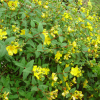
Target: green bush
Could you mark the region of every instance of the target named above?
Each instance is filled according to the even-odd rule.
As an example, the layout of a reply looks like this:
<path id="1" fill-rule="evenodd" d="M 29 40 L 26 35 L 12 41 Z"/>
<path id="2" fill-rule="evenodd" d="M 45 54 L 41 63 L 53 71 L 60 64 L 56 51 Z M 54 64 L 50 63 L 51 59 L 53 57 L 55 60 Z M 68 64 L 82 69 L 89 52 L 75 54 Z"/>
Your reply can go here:
<path id="1" fill-rule="evenodd" d="M 88 100 L 98 100 L 100 97 L 100 72 L 99 74 L 100 66 L 100 39 L 99 18 L 94 12 L 92 8 L 91 2 L 89 2 L 87 7 L 82 6 L 82 0 L 78 0 L 78 3 L 73 0 L 69 0 L 68 6 L 66 6 L 64 2 L 61 2 L 57 0 L 18 0 L 13 1 L 5 0 L 1 0 L 0 9 L 0 62 L 1 60 L 0 69 L 0 99 L 7 100 L 23 100 L 50 100 L 54 99 L 59 100 L 74 100 L 78 99 L 83 100 L 81 99 Z"/>
<path id="2" fill-rule="evenodd" d="M 92 7 L 99 17 L 100 17 L 100 0 L 91 0 L 93 7 Z"/>

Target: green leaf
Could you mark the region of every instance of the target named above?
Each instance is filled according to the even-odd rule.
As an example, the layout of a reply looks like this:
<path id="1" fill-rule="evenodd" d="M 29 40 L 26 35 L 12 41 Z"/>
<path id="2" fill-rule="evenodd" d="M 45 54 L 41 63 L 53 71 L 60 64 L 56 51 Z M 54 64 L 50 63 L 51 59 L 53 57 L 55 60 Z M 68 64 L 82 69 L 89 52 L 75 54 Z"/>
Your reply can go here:
<path id="1" fill-rule="evenodd" d="M 43 97 L 42 100 L 48 100 L 47 97 Z"/>
<path id="2" fill-rule="evenodd" d="M 57 29 L 59 30 L 58 32 L 59 36 L 62 32 L 62 29 L 60 28 Z"/>
<path id="3" fill-rule="evenodd" d="M 38 65 L 41 65 L 41 59 L 39 57 L 38 61 Z"/>
<path id="4" fill-rule="evenodd" d="M 86 18 L 85 14 L 82 12 L 80 12 L 84 20 Z"/>
<path id="5" fill-rule="evenodd" d="M 3 91 L 1 92 L 5 92 L 6 90 L 6 94 L 8 91 L 10 94 L 10 89 L 8 88 L 3 88 Z"/>
<path id="6" fill-rule="evenodd" d="M 0 41 L 0 58 L 2 58 L 6 53 L 7 52 L 6 49 L 5 43 L 2 41 Z"/>
<path id="7" fill-rule="evenodd" d="M 25 44 L 30 44 L 34 49 L 35 47 L 35 46 L 34 42 L 30 39 L 31 40 L 27 40 L 29 41 Z"/>
<path id="8" fill-rule="evenodd" d="M 5 82 L 5 77 L 2 76 L 1 78 L 1 82 L 4 84 L 6 81 Z"/>
<path id="9" fill-rule="evenodd" d="M 35 85 L 37 83 L 35 78 L 34 77 L 33 75 L 32 78 L 32 84 Z"/>
<path id="10" fill-rule="evenodd" d="M 34 60 L 31 60 L 31 61 L 27 63 L 26 67 L 27 68 L 23 70 L 23 79 L 24 81 L 31 72 L 32 74 L 32 71 Z"/>
<path id="11" fill-rule="evenodd" d="M 7 34 L 8 35 L 12 34 L 11 33 L 10 29 L 8 29 L 6 30 Z"/>
<path id="12" fill-rule="evenodd" d="M 6 9 L 7 8 L 0 8 L 0 12 L 4 12 Z"/>
<path id="13" fill-rule="evenodd" d="M 73 76 L 74 75 L 69 74 L 69 75 L 70 80 Z"/>
<path id="14" fill-rule="evenodd" d="M 18 92 L 17 91 L 16 87 L 12 87 L 11 90 L 13 90 L 14 92 Z"/>
<path id="15" fill-rule="evenodd" d="M 11 44 L 11 42 L 15 40 L 15 37 L 10 37 L 5 40 L 5 44 L 7 45 Z"/>
<path id="16" fill-rule="evenodd" d="M 34 61 L 35 60 L 31 60 L 31 61 L 27 63 L 26 68 L 27 68 L 31 67 L 32 69 Z"/>
<path id="17" fill-rule="evenodd" d="M 26 66 L 24 64 L 17 61 L 13 61 L 13 63 L 17 66 L 21 68 L 24 68 Z"/>
<path id="18" fill-rule="evenodd" d="M 25 97 L 29 99 L 32 95 L 34 93 L 32 92 L 28 92 L 26 96 Z"/>
<path id="19" fill-rule="evenodd" d="M 70 93 L 74 93 L 76 89 L 76 86 L 74 89 L 73 87 L 70 91 Z"/>
<path id="20" fill-rule="evenodd" d="M 70 67 L 67 67 L 65 68 L 63 73 L 66 78 L 68 75 L 68 73 L 70 69 Z"/>
<path id="21" fill-rule="evenodd" d="M 66 43 L 62 43 L 61 47 L 69 45 Z"/>
<path id="22" fill-rule="evenodd" d="M 42 37 L 43 43 L 45 39 L 45 36 L 42 34 L 40 34 L 41 39 Z"/>
<path id="23" fill-rule="evenodd" d="M 49 87 L 46 85 L 39 85 L 38 88 L 43 91 L 47 88 Z"/>
<path id="24" fill-rule="evenodd" d="M 37 51 L 35 51 L 36 58 L 38 58 L 39 57 L 41 53 Z"/>
<path id="25" fill-rule="evenodd" d="M 33 36 L 34 35 L 27 33 L 29 32 L 25 32 L 25 36 L 29 38 L 32 38 Z"/>
<path id="26" fill-rule="evenodd" d="M 66 67 L 64 70 L 64 72 L 69 72 L 70 68 L 71 67 Z"/>
<path id="27" fill-rule="evenodd" d="M 77 89 L 79 89 L 79 84 L 77 84 Z"/>
<path id="28" fill-rule="evenodd" d="M 59 36 L 59 40 L 62 44 L 63 40 L 63 36 Z"/>
<path id="29" fill-rule="evenodd" d="M 58 75 L 61 80 L 63 81 L 63 77 L 61 69 L 59 65 L 57 67 L 57 73 L 60 73 Z"/>
<path id="30" fill-rule="evenodd" d="M 37 86 L 32 86 L 31 91 L 38 91 L 38 90 Z"/>
<path id="31" fill-rule="evenodd" d="M 33 20 L 31 20 L 31 27 L 35 27 L 35 24 Z"/>
<path id="32" fill-rule="evenodd" d="M 37 51 L 43 51 L 41 42 L 37 47 Z"/>
<path id="33" fill-rule="evenodd" d="M 25 57 L 23 57 L 21 61 L 22 64 L 25 65 Z"/>
<path id="34" fill-rule="evenodd" d="M 64 72 L 63 73 L 66 78 L 68 75 L 68 73 Z"/>
<path id="35" fill-rule="evenodd" d="M 66 96 L 66 98 L 69 98 L 71 95 L 69 92 Z"/>
<path id="36" fill-rule="evenodd" d="M 16 95 L 9 95 L 9 99 L 13 99 L 18 98 L 18 94 L 14 94 Z"/>
<path id="37" fill-rule="evenodd" d="M 25 13 L 23 11 L 22 16 L 22 20 L 26 17 Z"/>
<path id="38" fill-rule="evenodd" d="M 23 20 L 22 22 L 22 26 L 25 26 L 26 30 L 27 28 L 27 24 L 28 24 L 26 20 Z M 26 35 L 26 32 L 25 33 Z"/>
<path id="39" fill-rule="evenodd" d="M 18 90 L 18 91 L 21 96 L 25 96 L 25 91 L 21 90 Z"/>
<path id="40" fill-rule="evenodd" d="M 38 26 L 38 30 L 39 32 L 43 32 L 43 26 L 41 22 L 40 22 Z"/>
<path id="41" fill-rule="evenodd" d="M 19 87 L 20 82 L 21 81 L 17 80 L 15 86 L 15 87 Z"/>

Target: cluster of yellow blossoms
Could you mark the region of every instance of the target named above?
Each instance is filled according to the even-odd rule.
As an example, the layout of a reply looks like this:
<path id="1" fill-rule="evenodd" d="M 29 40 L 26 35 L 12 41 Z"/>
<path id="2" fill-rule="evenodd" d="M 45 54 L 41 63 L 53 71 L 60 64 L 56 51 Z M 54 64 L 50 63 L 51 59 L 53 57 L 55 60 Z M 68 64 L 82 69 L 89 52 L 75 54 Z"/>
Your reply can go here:
<path id="1" fill-rule="evenodd" d="M 19 31 L 20 31 L 20 28 L 15 25 L 12 25 L 13 32 L 16 32 L 21 34 L 19 35 L 25 35 L 25 31 L 26 30 L 22 29 L 20 33 Z"/>
<path id="2" fill-rule="evenodd" d="M 64 90 L 64 92 L 62 94 L 63 98 L 64 97 L 70 92 L 68 90 Z"/>
<path id="3" fill-rule="evenodd" d="M 7 36 L 7 32 L 2 30 L 1 28 L 0 31 L 0 40 L 5 39 L 7 38 L 6 34 Z"/>
<path id="4" fill-rule="evenodd" d="M 87 23 L 87 27 L 91 32 L 93 29 L 92 25 L 88 22 Z"/>
<path id="5" fill-rule="evenodd" d="M 86 88 L 88 81 L 86 79 L 83 84 L 83 88 Z"/>
<path id="6" fill-rule="evenodd" d="M 52 73 L 52 76 L 51 77 L 53 81 L 52 80 L 51 86 L 54 86 L 54 82 L 55 84 L 58 78 L 56 73 Z"/>
<path id="7" fill-rule="evenodd" d="M 81 70 L 77 67 L 79 66 L 74 67 L 76 68 L 72 67 L 71 70 L 71 72 L 70 73 L 75 76 L 78 77 L 82 76 Z"/>
<path id="8" fill-rule="evenodd" d="M 56 73 L 52 73 L 52 80 L 56 82 L 58 78 Z"/>
<path id="9" fill-rule="evenodd" d="M 54 38 L 56 34 L 57 36 L 58 34 L 58 25 L 54 26 L 50 29 L 50 33 Z"/>
<path id="10" fill-rule="evenodd" d="M 84 0 L 78 0 L 78 5 L 82 5 L 82 1 Z"/>
<path id="11" fill-rule="evenodd" d="M 59 51 L 58 50 L 55 56 L 55 59 L 59 60 L 60 58 L 61 56 L 62 58 L 62 53 L 61 55 Z"/>
<path id="12" fill-rule="evenodd" d="M 33 3 L 38 3 L 38 5 L 42 5 L 41 2 L 43 1 L 39 0 L 33 0 Z"/>
<path id="13" fill-rule="evenodd" d="M 48 16 L 47 12 L 43 13 L 43 11 L 41 17 L 44 18 L 48 17 Z"/>
<path id="14" fill-rule="evenodd" d="M 12 40 L 11 45 L 7 46 L 6 49 L 7 50 L 9 55 L 12 56 L 14 55 L 12 54 L 17 54 L 18 50 L 18 48 L 21 52 L 22 50 L 19 45 L 18 42 L 13 42 Z"/>
<path id="15" fill-rule="evenodd" d="M 49 100 L 56 99 L 58 94 L 58 89 L 54 90 L 56 91 L 52 91 L 46 94 L 49 95 L 51 96 L 46 98 Z"/>
<path id="16" fill-rule="evenodd" d="M 49 68 L 42 68 L 39 66 L 38 68 L 37 65 L 36 65 L 34 66 L 33 67 L 34 76 L 39 80 L 41 80 L 41 78 L 43 78 L 45 74 L 46 76 L 49 72 L 50 71 Z"/>
<path id="17" fill-rule="evenodd" d="M 71 99 L 75 100 L 78 99 L 82 100 L 82 99 L 84 95 L 83 96 L 82 91 L 77 91 L 76 89 L 74 93 L 71 97 Z"/>
<path id="18" fill-rule="evenodd" d="M 4 92 L 3 96 L 3 100 L 8 100 L 7 94 L 8 96 L 9 92 L 8 93 Z"/>
<path id="19" fill-rule="evenodd" d="M 26 30 L 22 29 L 20 35 L 25 35 L 25 31 Z"/>
<path id="20" fill-rule="evenodd" d="M 72 17 L 71 16 L 70 13 L 66 12 L 62 15 L 63 16 L 62 19 L 64 21 L 66 20 L 67 23 L 68 19 L 72 20 Z M 67 19 L 67 20 L 66 19 Z"/>
<path id="21" fill-rule="evenodd" d="M 11 10 L 15 10 L 18 6 L 19 3 L 18 0 L 14 1 L 10 1 L 9 0 L 8 5 L 10 9 Z"/>
<path id="22" fill-rule="evenodd" d="M 49 36 L 47 31 L 46 30 L 45 28 L 42 33 L 45 37 L 44 44 L 44 45 L 48 44 L 48 46 L 51 42 L 51 40 Z"/>
<path id="23" fill-rule="evenodd" d="M 19 29 L 20 28 L 16 27 L 16 25 L 12 25 L 12 28 L 14 32 L 18 32 L 19 34 Z"/>

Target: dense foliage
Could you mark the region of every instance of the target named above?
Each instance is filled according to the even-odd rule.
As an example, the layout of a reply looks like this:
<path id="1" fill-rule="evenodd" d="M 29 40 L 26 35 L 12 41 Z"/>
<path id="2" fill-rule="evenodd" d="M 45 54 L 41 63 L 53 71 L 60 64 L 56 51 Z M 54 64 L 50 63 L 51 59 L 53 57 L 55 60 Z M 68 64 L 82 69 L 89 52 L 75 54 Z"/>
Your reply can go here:
<path id="1" fill-rule="evenodd" d="M 7 100 L 50 100 L 54 99 L 59 100 L 74 100 L 78 99 L 82 100 L 99 100 L 100 96 L 100 54 L 100 28 L 99 30 L 100 23 L 99 18 L 95 12 L 90 1 L 87 3 L 87 7 L 82 6 L 82 0 L 69 0 L 67 7 L 65 2 L 58 0 L 1 0 L 0 9 L 0 63 L 1 61 L 0 68 L 0 99 Z"/>

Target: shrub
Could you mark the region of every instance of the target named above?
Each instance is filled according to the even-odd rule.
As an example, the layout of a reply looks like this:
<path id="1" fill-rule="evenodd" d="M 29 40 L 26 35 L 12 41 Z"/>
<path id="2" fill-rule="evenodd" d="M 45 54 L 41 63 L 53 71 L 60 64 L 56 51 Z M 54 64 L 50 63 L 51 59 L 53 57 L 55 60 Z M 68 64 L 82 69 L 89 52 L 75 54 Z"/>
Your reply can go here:
<path id="1" fill-rule="evenodd" d="M 90 0 L 87 7 L 82 6 L 82 0 L 78 0 L 78 3 L 73 0 L 69 0 L 68 6 L 66 6 L 64 2 L 62 2 L 55 0 L 18 0 L 13 1 L 7 0 L 1 0 L 2 4 L 0 4 L 0 59 L 1 63 L 0 68 L 0 91 L 1 89 L 0 98 L 7 100 L 22 100 L 53 100 L 51 99 L 63 100 L 67 99 L 72 100 L 80 99 L 89 100 L 95 100 L 100 98 L 100 72 L 99 74 L 100 67 L 100 63 L 99 59 L 100 59 L 99 53 L 100 53 L 100 40 L 99 17 L 94 13 Z"/>

